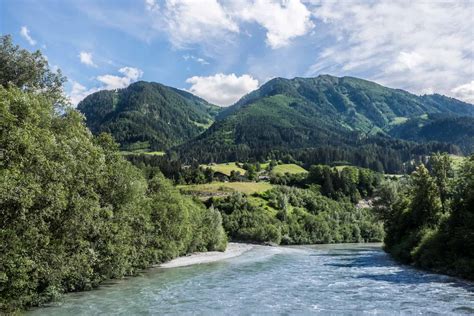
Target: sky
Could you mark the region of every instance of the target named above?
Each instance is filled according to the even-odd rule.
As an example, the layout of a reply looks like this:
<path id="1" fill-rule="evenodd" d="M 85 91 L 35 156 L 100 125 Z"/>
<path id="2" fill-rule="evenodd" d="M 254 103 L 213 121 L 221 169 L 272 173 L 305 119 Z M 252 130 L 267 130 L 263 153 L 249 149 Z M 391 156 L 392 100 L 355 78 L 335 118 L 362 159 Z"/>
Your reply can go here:
<path id="1" fill-rule="evenodd" d="M 138 80 L 152 81 L 187 90 L 217 105 L 228 106 L 273 77 L 313 77 L 323 74 L 360 77 L 389 87 L 404 89 L 416 94 L 439 93 L 474 103 L 474 0 L 439 1 L 435 0 L 339 0 L 97 0 L 0 0 L 0 34 L 12 34 L 15 43 L 32 51 L 40 49 L 53 69 L 59 68 L 68 79 L 65 91 L 75 105 L 87 95 L 99 90 L 123 88 Z"/>

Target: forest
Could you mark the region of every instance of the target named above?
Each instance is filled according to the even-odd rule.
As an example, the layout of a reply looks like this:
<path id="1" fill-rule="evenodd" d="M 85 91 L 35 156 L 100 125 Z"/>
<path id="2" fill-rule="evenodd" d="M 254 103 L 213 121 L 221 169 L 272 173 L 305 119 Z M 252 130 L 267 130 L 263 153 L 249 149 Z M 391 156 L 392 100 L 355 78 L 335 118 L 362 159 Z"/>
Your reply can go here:
<path id="1" fill-rule="evenodd" d="M 226 248 L 227 238 L 223 230 L 220 213 L 205 208 L 201 203 L 182 195 L 159 172 L 147 181 L 142 172 L 123 158 L 110 135 L 93 136 L 85 125 L 83 116 L 66 104 L 62 94 L 62 85 L 65 79 L 60 73 L 49 70 L 47 62 L 40 52 L 31 53 L 12 44 L 10 36 L 2 36 L 0 43 L 0 144 L 1 152 L 0 189 L 0 310 L 7 312 L 38 305 L 56 298 L 65 292 L 93 289 L 106 279 L 133 275 L 147 267 L 193 251 L 222 250 Z"/>

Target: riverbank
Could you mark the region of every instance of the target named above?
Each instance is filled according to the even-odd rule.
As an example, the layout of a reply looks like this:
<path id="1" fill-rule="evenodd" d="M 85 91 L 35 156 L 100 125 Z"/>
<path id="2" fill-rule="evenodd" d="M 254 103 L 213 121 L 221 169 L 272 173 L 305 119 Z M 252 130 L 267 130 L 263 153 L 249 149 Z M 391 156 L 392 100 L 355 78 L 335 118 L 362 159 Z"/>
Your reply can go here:
<path id="1" fill-rule="evenodd" d="M 224 252 L 213 251 L 193 253 L 189 255 L 177 258 L 165 263 L 158 266 L 164 268 L 171 268 L 207 263 L 214 262 L 235 257 L 239 256 L 255 247 L 255 245 L 242 243 L 234 243 L 230 242 Z"/>

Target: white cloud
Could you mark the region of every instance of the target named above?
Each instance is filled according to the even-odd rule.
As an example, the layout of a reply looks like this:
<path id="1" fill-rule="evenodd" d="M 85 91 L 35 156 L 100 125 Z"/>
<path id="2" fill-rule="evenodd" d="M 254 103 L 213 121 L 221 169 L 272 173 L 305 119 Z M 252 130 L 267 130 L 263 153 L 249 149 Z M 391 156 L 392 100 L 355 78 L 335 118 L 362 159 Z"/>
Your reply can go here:
<path id="1" fill-rule="evenodd" d="M 266 29 L 266 43 L 274 49 L 287 46 L 293 38 L 304 35 L 310 31 L 314 25 L 311 20 L 311 13 L 306 6 L 299 0 L 229 0 L 225 1 L 209 0 L 166 0 L 163 10 L 155 16 L 157 21 L 153 27 L 157 30 L 165 29 L 173 45 L 178 48 L 185 48 L 191 44 L 208 45 L 215 47 L 233 40 L 232 34 L 240 33 L 240 23 L 256 23 Z M 145 7 L 149 8 L 148 2 Z"/>
<path id="2" fill-rule="evenodd" d="M 72 104 L 75 106 L 88 95 L 101 90 L 112 90 L 117 89 L 124 88 L 136 81 L 143 75 L 143 71 L 137 68 L 131 67 L 124 67 L 117 70 L 124 76 L 119 76 L 107 74 L 105 75 L 99 76 L 95 78 L 103 84 L 101 86 L 88 89 L 77 81 L 71 80 L 71 89 L 69 95 Z"/>
<path id="3" fill-rule="evenodd" d="M 411 70 L 415 69 L 420 66 L 426 61 L 424 56 L 421 55 L 416 52 L 400 52 L 396 59 L 395 63 L 388 69 L 391 72 L 395 72 L 407 70 Z"/>
<path id="4" fill-rule="evenodd" d="M 235 33 L 239 32 L 239 27 L 231 18 L 222 5 L 216 0 L 202 0 L 198 1 L 192 0 L 167 0 L 165 5 L 164 16 L 165 27 L 169 34 L 172 44 L 176 47 L 181 48 L 185 47 L 189 44 L 203 43 L 217 38 L 222 39 L 230 33 Z M 158 27 L 163 26 L 159 23 Z"/>
<path id="5" fill-rule="evenodd" d="M 159 6 L 157 2 L 156 4 L 156 0 L 145 0 L 145 5 L 147 10 L 152 12 L 157 11 L 159 10 Z"/>
<path id="6" fill-rule="evenodd" d="M 143 71 L 137 68 L 129 67 L 124 67 L 120 69 L 119 68 L 119 72 L 123 74 L 123 76 L 119 76 L 107 74 L 107 75 L 98 76 L 97 79 L 105 85 L 102 89 L 110 90 L 124 88 L 131 84 L 133 82 L 137 80 L 143 75 Z"/>
<path id="7" fill-rule="evenodd" d="M 86 87 L 77 82 L 73 80 L 71 80 L 71 84 L 72 86 L 71 91 L 69 94 L 69 98 L 74 107 L 75 106 L 87 96 L 99 90 L 98 88 L 87 89 Z"/>
<path id="8" fill-rule="evenodd" d="M 474 2 L 470 1 L 412 1 L 408 0 L 380 1 L 347 0 L 343 3 L 329 0 L 313 0 L 312 5 L 313 14 L 324 23 L 324 28 L 329 30 L 331 36 L 324 38 L 326 46 L 306 75 L 316 75 L 322 73 L 359 76 L 374 80 L 386 85 L 404 89 L 417 93 L 430 90 L 466 99 L 461 92 L 456 94 L 455 89 L 474 79 L 474 20 L 473 16 Z"/>
<path id="9" fill-rule="evenodd" d="M 456 97 L 470 103 L 474 104 L 474 80 L 470 82 L 459 86 L 451 90 L 452 94 Z"/>
<path id="10" fill-rule="evenodd" d="M 22 26 L 20 31 L 20 35 L 27 40 L 29 44 L 33 46 L 36 45 L 37 41 L 32 38 L 30 34 L 30 30 L 26 27 L 28 26 Z"/>
<path id="11" fill-rule="evenodd" d="M 191 55 L 184 55 L 183 58 L 186 61 L 190 60 L 195 61 L 201 64 L 202 65 L 209 65 L 209 62 L 206 60 L 200 57 L 198 57 Z"/>
<path id="12" fill-rule="evenodd" d="M 203 77 L 201 76 L 194 76 L 186 80 L 186 82 L 191 84 L 189 91 L 197 95 L 214 104 L 222 106 L 228 106 L 236 102 L 240 98 L 246 94 L 258 88 L 259 84 L 257 80 L 246 74 L 239 77 L 237 77 L 234 73 L 228 74 L 219 73 L 212 76 Z"/>
<path id="13" fill-rule="evenodd" d="M 267 44 L 274 49 L 288 45 L 293 38 L 304 35 L 315 26 L 311 20 L 311 13 L 304 4 L 297 0 L 283 0 L 279 1 L 265 0 L 247 1 L 238 1 L 237 6 L 239 9 L 236 13 L 237 17 L 245 21 L 254 22 L 258 23 L 267 30 L 266 37 Z"/>
<path id="14" fill-rule="evenodd" d="M 95 63 L 93 62 L 92 53 L 87 52 L 83 51 L 81 51 L 79 55 L 80 60 L 83 64 L 94 67 L 97 67 Z"/>

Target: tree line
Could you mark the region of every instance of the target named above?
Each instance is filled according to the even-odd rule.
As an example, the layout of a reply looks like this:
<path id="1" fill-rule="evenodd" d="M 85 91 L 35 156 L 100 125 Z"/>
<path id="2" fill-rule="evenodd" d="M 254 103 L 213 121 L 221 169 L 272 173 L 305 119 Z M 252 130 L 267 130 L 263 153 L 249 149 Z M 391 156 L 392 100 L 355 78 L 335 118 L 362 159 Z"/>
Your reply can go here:
<path id="1" fill-rule="evenodd" d="M 398 140 L 382 137 L 373 137 L 365 140 L 354 140 L 355 146 L 341 145 L 336 146 L 326 145 L 302 148 L 280 148 L 276 147 L 270 148 L 261 147 L 257 144 L 252 147 L 242 144 L 230 147 L 226 146 L 207 147 L 206 144 L 194 145 L 190 143 L 169 150 L 170 157 L 178 157 L 184 163 L 188 164 L 197 161 L 204 163 L 235 161 L 242 161 L 251 162 L 273 160 L 280 160 L 286 163 L 298 163 L 306 167 L 316 164 L 330 164 L 336 161 L 344 161 L 349 164 L 371 169 L 378 172 L 393 173 L 410 173 L 415 169 L 416 165 L 422 162 L 433 152 L 447 152 L 453 154 L 463 154 L 457 145 L 436 142 L 418 143 L 402 140 Z"/>

